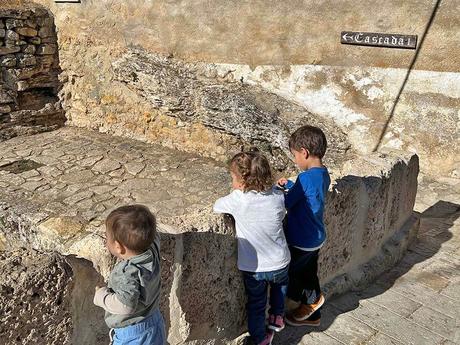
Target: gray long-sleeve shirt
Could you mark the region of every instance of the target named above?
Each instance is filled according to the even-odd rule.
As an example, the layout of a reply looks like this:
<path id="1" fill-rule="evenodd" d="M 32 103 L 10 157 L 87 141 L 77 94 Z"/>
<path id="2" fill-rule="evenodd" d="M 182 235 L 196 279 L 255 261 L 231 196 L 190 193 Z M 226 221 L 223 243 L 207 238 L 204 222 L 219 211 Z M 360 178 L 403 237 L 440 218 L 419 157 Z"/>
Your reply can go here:
<path id="1" fill-rule="evenodd" d="M 115 266 L 110 275 L 107 288 L 102 288 L 97 291 L 94 298 L 94 303 L 99 306 L 105 309 L 105 320 L 108 327 L 113 328 L 125 327 L 138 322 L 149 316 L 158 308 L 161 282 L 160 279 L 160 246 L 158 236 L 148 250 L 138 255 L 122 261 Z"/>

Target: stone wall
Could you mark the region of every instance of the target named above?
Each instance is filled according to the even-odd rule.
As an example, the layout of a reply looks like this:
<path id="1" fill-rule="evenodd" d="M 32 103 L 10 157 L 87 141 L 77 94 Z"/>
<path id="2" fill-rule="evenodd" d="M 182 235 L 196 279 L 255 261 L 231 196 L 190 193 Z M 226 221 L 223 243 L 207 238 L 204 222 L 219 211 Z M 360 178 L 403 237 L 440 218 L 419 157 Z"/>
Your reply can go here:
<path id="1" fill-rule="evenodd" d="M 0 144 L 0 250 L 27 245 L 43 252 L 55 251 L 63 255 L 75 255 L 90 261 L 105 278 L 114 263 L 104 241 L 104 219 L 111 210 L 118 206 L 135 203 L 146 204 L 157 216 L 161 238 L 163 291 L 161 297 L 161 309 L 167 322 L 170 344 L 228 344 L 245 330 L 245 298 L 241 276 L 236 267 L 236 246 L 233 229 L 226 218 L 212 213 L 213 201 L 229 192 L 230 178 L 226 167 L 214 160 L 124 138 L 112 137 L 92 131 L 68 127 L 51 132 L 11 139 Z M 417 188 L 418 156 L 398 152 L 388 152 L 355 157 L 331 170 L 332 185 L 327 197 L 325 219 L 328 237 L 320 258 L 320 277 L 328 296 L 361 286 L 397 262 L 418 231 L 418 220 L 412 213 Z M 83 286 L 90 292 L 97 280 L 92 278 Z M 76 309 L 74 317 L 81 320 L 83 314 Z M 87 340 L 96 337 L 88 333 Z M 94 345 L 89 341 L 80 345 Z"/>
<path id="2" fill-rule="evenodd" d="M 362 153 L 371 152 L 377 145 L 387 122 L 389 123 L 380 146 L 418 153 L 423 173 L 458 176 L 459 138 L 459 102 L 460 98 L 458 48 L 460 11 L 457 2 L 443 2 L 435 9 L 435 1 L 410 0 L 402 3 L 398 0 L 358 2 L 350 0 L 338 3 L 326 0 L 318 1 L 267 3 L 263 1 L 244 1 L 235 5 L 226 1 L 215 1 L 211 4 L 202 0 L 172 2 L 168 1 L 102 1 L 86 0 L 79 4 L 56 4 L 50 0 L 35 0 L 51 9 L 56 19 L 62 67 L 69 81 L 64 87 L 65 109 L 70 124 L 153 142 L 221 159 L 237 139 L 223 131 L 216 131 L 200 122 L 184 123 L 166 114 L 143 98 L 138 91 L 119 81 L 112 66 L 130 47 L 140 47 L 147 52 L 171 56 L 189 62 L 206 62 L 215 75 L 226 81 L 233 80 L 260 86 L 278 94 L 315 115 L 332 120 L 346 134 L 353 148 Z M 411 50 L 340 45 L 340 32 L 346 30 L 414 34 L 419 35 L 419 44 L 433 11 L 435 16 L 392 118 L 390 113 L 415 53 Z"/>
<path id="3" fill-rule="evenodd" d="M 57 95 L 59 87 L 58 75 L 60 71 L 57 46 L 57 39 L 52 16 L 47 10 L 37 7 L 25 8 L 9 6 L 3 9 L 3 2 L 0 6 L 0 140 L 4 140 L 20 134 L 30 134 L 53 129 L 63 125 L 65 118 Z"/>

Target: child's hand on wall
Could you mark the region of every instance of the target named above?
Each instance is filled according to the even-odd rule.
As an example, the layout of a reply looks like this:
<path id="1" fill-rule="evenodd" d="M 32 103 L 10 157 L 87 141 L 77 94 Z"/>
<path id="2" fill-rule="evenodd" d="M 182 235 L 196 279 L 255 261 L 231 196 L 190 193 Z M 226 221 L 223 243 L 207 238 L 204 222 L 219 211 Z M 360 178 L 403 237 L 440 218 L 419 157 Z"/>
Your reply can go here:
<path id="1" fill-rule="evenodd" d="M 283 178 L 278 179 L 277 184 L 280 186 L 285 186 L 287 184 L 288 180 L 286 178 L 282 177 Z"/>

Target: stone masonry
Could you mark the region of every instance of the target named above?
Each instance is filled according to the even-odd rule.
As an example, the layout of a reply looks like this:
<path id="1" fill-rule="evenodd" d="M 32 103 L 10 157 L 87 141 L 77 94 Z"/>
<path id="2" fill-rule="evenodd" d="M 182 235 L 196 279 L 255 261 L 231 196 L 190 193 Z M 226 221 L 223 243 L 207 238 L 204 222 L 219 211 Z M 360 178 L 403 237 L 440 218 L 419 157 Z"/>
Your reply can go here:
<path id="1" fill-rule="evenodd" d="M 30 134 L 53 129 L 63 125 L 65 118 L 57 96 L 59 85 L 58 77 L 59 67 L 56 32 L 54 26 L 53 18 L 49 12 L 43 8 L 37 6 L 31 7 L 26 6 L 6 8 L 0 7 L 0 141 L 22 134 Z"/>
<path id="2" fill-rule="evenodd" d="M 244 296 L 241 279 L 236 267 L 236 252 L 234 231 L 225 218 L 212 213 L 212 202 L 230 191 L 230 179 L 225 166 L 213 160 L 152 145 L 75 128 L 66 128 L 26 137 L 17 137 L 0 144 L 0 248 L 7 249 L 25 245 L 44 252 L 55 251 L 64 255 L 75 255 L 90 261 L 105 278 L 114 263 L 104 245 L 104 218 L 114 207 L 132 203 L 146 204 L 158 217 L 162 241 L 162 266 L 163 288 L 161 307 L 169 328 L 170 344 L 227 344 L 243 332 L 245 327 Z M 328 227 L 328 241 L 322 252 L 320 275 L 328 296 L 365 284 L 399 259 L 418 231 L 418 219 L 412 214 L 418 170 L 417 156 L 389 153 L 355 158 L 332 172 L 334 182 L 327 198 L 326 223 Z M 74 317 L 81 320 L 82 310 L 77 308 Z M 357 167 L 368 176 L 359 177 Z"/>

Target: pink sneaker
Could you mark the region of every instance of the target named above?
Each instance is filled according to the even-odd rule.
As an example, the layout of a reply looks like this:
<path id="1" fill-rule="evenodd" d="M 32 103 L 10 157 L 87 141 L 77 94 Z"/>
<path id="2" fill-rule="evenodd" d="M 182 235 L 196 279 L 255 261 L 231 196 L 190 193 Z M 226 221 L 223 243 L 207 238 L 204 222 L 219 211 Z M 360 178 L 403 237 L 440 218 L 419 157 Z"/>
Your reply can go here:
<path id="1" fill-rule="evenodd" d="M 266 334 L 265 339 L 257 345 L 271 345 L 272 341 L 274 337 L 274 332 L 270 331 L 269 330 Z"/>
<path id="2" fill-rule="evenodd" d="M 285 324 L 283 316 L 270 314 L 269 317 L 268 328 L 273 331 L 278 332 L 282 331 L 285 327 Z"/>

